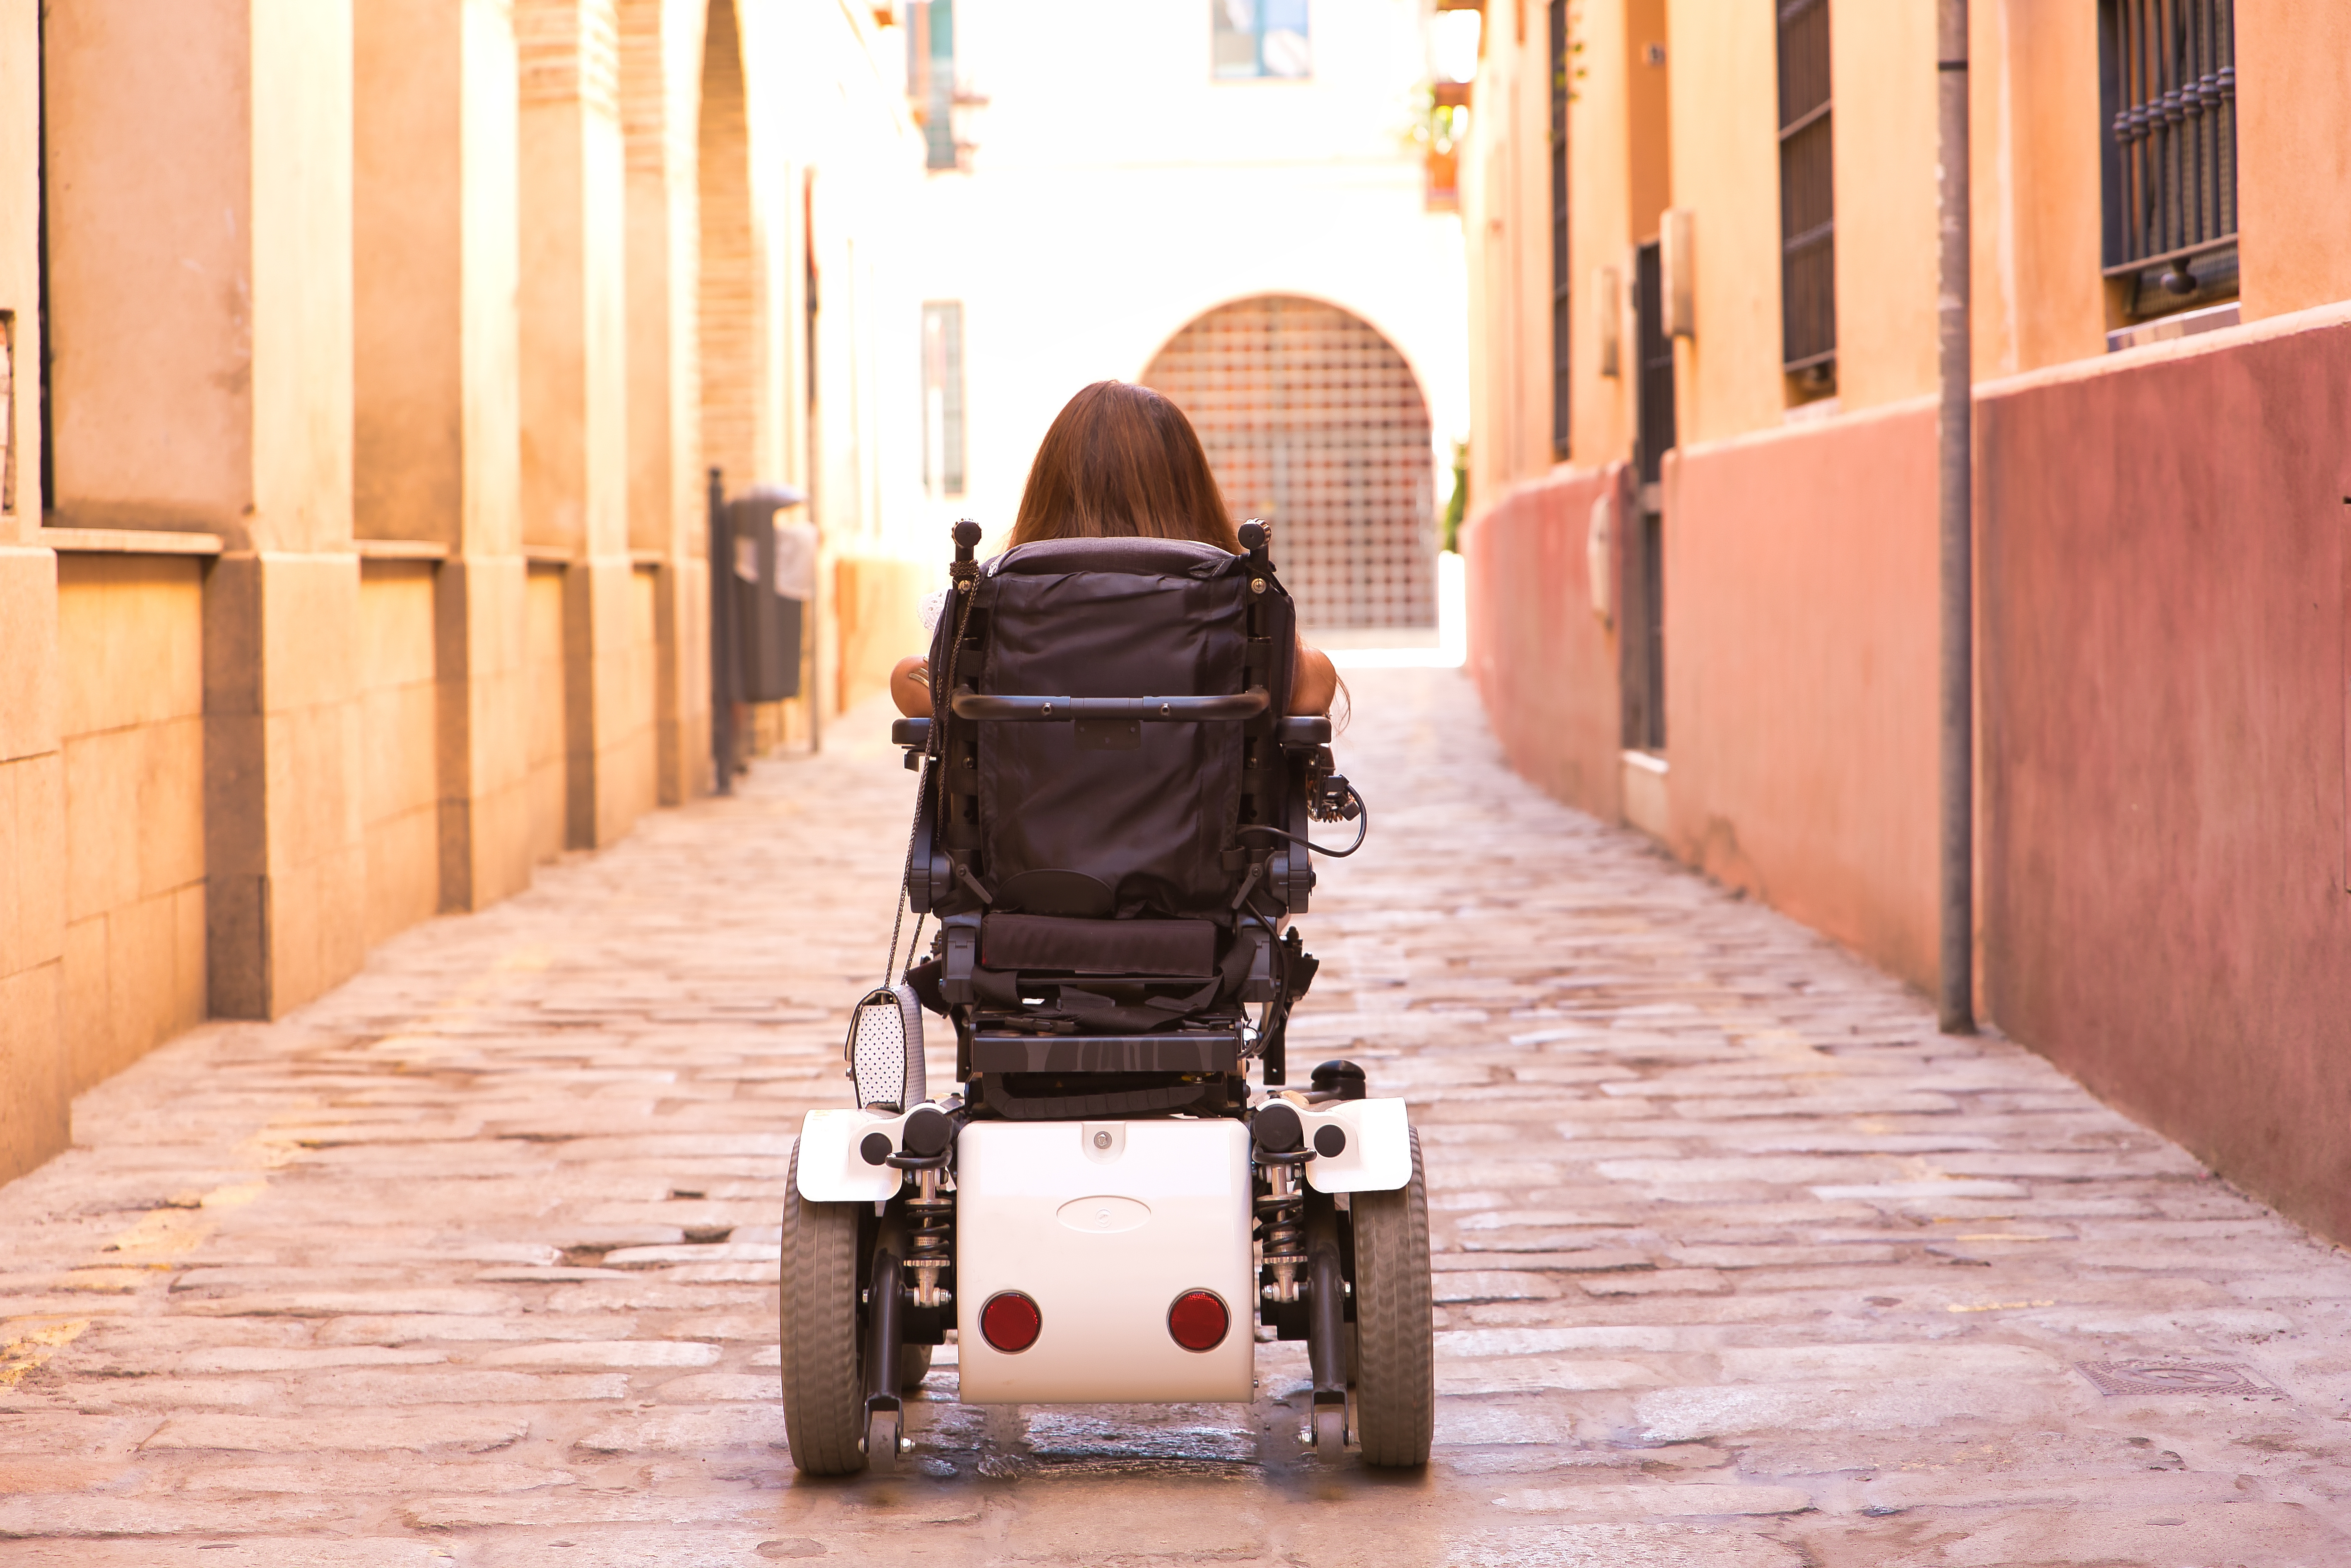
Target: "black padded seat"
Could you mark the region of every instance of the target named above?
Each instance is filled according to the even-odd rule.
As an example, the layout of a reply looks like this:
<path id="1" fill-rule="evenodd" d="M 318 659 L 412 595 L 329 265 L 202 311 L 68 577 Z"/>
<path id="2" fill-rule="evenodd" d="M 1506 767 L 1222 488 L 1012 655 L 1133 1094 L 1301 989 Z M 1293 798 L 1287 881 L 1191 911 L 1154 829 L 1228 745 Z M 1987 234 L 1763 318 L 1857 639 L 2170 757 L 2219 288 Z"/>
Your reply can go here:
<path id="1" fill-rule="evenodd" d="M 1204 978 L 1215 973 L 1218 927 L 1210 920 L 1144 918 L 1097 920 L 1011 914 L 989 914 L 981 924 L 979 964 L 989 970 L 1036 973 L 1050 972 L 1089 976 L 1148 976 Z"/>

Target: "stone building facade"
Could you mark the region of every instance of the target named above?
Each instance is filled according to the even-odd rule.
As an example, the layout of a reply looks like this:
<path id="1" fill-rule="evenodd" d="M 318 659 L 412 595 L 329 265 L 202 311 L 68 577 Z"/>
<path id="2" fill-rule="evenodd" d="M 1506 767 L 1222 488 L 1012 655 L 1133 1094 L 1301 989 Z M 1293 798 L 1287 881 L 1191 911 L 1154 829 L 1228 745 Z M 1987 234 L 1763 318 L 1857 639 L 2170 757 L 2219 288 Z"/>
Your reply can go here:
<path id="1" fill-rule="evenodd" d="M 2351 1238 L 2351 1063 L 2338 1048 L 2351 1008 L 2351 789 L 2346 776 L 2346 427 L 2351 427 L 2351 12 L 2324 5 L 1976 0 L 1970 9 L 1978 1011 L 2307 1224 Z M 1472 305 L 1472 664 L 1517 765 L 1567 800 L 1645 829 L 1680 858 L 1789 912 L 1930 991 L 1938 976 L 1937 11 L 1935 0 L 1488 0 L 1462 182 Z"/>
<path id="2" fill-rule="evenodd" d="M 810 695 L 761 727 L 791 735 L 878 679 L 858 605 L 908 597 L 898 477 L 912 444 L 917 306 L 890 266 L 924 157 L 889 11 L 799 0 L 0 0 L 0 1180 L 61 1148 L 71 1095 L 206 1016 L 277 1018 L 355 972 L 370 945 L 437 912 L 475 909 L 520 891 L 549 856 L 612 842 L 646 812 L 712 784 L 705 475 L 801 488 L 826 541 Z"/>
<path id="3" fill-rule="evenodd" d="M 1035 445 L 1072 392 L 1097 379 L 1148 383 L 1170 393 L 1202 425 L 1229 506 L 1275 523 L 1276 557 L 1318 636 L 1434 634 L 1439 482 L 1468 424 L 1462 248 L 1457 214 L 1429 198 L 1426 155 L 1409 133 L 1425 114 L 1434 62 L 1426 0 L 1238 5 L 1221 0 L 1153 0 L 1121 9 L 1115 43 L 1105 43 L 1099 0 L 954 0 L 951 57 L 961 134 L 925 193 L 928 229 L 952 241 L 926 247 L 919 259 L 926 300 L 956 326 L 952 419 L 930 504 L 940 519 L 968 512 L 996 537 L 1008 530 Z"/>

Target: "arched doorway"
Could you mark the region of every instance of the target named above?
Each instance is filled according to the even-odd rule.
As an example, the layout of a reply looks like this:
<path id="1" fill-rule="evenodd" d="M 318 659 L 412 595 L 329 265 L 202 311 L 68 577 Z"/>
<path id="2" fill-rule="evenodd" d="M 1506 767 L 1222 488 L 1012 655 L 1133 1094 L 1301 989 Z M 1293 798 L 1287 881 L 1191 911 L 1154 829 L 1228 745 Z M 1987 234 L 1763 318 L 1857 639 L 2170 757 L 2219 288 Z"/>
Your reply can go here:
<path id="1" fill-rule="evenodd" d="M 1262 517 L 1276 524 L 1275 559 L 1307 625 L 1321 627 L 1428 627 L 1437 623 L 1434 476 L 1430 418 L 1416 379 L 1399 351 L 1372 325 L 1339 307 L 1295 296 L 1263 296 L 1228 303 L 1193 320 L 1160 349 L 1142 380 L 1182 406 L 1198 432 L 1235 517 Z"/>

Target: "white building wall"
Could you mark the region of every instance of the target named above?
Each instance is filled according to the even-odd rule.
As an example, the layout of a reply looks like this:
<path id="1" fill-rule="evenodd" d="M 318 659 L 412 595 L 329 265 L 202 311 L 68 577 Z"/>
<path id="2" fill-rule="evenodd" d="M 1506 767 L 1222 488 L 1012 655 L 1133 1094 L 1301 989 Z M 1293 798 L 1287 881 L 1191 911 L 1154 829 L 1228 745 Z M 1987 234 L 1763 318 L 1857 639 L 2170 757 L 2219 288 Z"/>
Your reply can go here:
<path id="1" fill-rule="evenodd" d="M 1070 395 L 1093 380 L 1139 380 L 1158 348 L 1196 316 L 1231 299 L 1269 293 L 1305 295 L 1344 307 L 1385 333 L 1415 369 L 1433 418 L 1440 500 L 1449 481 L 1450 444 L 1468 430 L 1463 247 L 1457 217 L 1426 211 L 1421 155 L 1407 139 L 1429 71 L 1426 0 L 1311 0 L 1311 78 L 1220 80 L 1212 77 L 1210 0 L 956 0 L 957 75 L 987 106 L 958 114 L 957 132 L 975 144 L 967 172 L 935 172 L 925 183 L 914 268 L 924 298 L 964 302 L 968 493 L 925 501 L 926 523 L 974 516 L 996 541 L 1008 530 L 1038 440 Z"/>
<path id="2" fill-rule="evenodd" d="M 832 0 L 742 0 L 744 47 L 750 88 L 753 163 L 768 279 L 771 398 L 780 416 L 769 435 L 777 446 L 761 477 L 812 485 L 829 549 L 882 556 L 914 551 L 920 533 L 919 282 L 912 263 L 919 254 L 924 145 L 904 98 L 903 29 L 877 26 L 872 6 Z M 811 215 L 819 286 L 815 440 L 807 430 L 806 227 Z"/>

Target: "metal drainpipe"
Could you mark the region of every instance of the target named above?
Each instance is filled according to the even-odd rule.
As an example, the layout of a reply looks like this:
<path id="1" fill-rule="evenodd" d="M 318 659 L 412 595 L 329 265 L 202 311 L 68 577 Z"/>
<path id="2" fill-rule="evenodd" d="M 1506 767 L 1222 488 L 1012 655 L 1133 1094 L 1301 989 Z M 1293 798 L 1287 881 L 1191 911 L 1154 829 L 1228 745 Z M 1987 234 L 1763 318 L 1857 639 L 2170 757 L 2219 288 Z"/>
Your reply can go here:
<path id="1" fill-rule="evenodd" d="M 1938 414 L 1938 515 L 1940 550 L 1940 880 L 1939 1025 L 1948 1033 L 1973 1031 L 1973 759 L 1971 449 L 1968 0 L 1938 0 L 1938 212 L 1939 235 L 1938 309 L 1940 400 Z"/>

